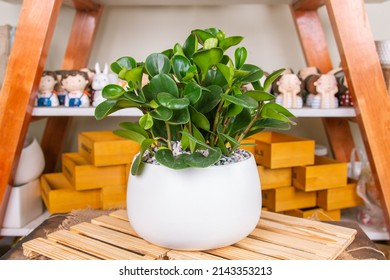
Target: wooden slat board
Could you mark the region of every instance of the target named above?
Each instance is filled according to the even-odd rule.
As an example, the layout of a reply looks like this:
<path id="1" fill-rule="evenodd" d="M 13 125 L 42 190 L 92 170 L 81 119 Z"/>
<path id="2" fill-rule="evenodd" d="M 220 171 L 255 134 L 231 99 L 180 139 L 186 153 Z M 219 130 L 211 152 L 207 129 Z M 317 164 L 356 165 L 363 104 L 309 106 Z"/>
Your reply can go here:
<path id="1" fill-rule="evenodd" d="M 151 244 L 139 237 L 131 227 L 127 217 L 126 210 L 120 210 L 95 218 L 89 223 L 84 222 L 73 226 L 68 230 L 62 230 L 49 234 L 46 239 L 40 238 L 34 239 L 23 244 L 25 256 L 32 257 L 42 255 L 51 259 L 133 259 L 137 260 L 152 259 L 201 260 L 273 260 L 277 259 L 308 260 L 318 260 L 335 259 L 353 241 L 356 234 L 356 230 L 320 222 L 263 211 L 261 217 L 255 230 L 247 237 L 233 245 L 213 250 L 197 252 L 172 250 Z"/>

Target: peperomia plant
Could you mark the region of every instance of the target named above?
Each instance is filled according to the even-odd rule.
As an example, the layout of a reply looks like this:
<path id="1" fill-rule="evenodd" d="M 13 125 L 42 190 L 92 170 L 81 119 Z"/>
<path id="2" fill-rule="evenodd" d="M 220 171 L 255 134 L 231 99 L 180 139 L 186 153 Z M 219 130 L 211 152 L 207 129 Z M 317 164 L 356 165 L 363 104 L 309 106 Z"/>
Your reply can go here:
<path id="1" fill-rule="evenodd" d="M 280 129 L 289 129 L 293 115 L 286 109 L 274 102 L 275 97 L 269 93 L 271 85 L 284 69 L 269 74 L 261 84 L 264 73 L 260 67 L 246 63 L 247 51 L 244 47 L 235 48 L 233 59 L 224 52 L 244 39 L 240 36 L 225 37 L 225 32 L 215 28 L 193 30 L 183 44 L 176 43 L 173 48 L 159 53 L 150 54 L 144 62 L 137 62 L 133 57 L 122 57 L 111 64 L 112 71 L 116 73 L 120 79 L 127 81 L 127 87 L 114 84 L 107 85 L 102 92 L 105 101 L 95 108 L 95 117 L 99 120 L 118 110 L 134 107 L 142 111 L 143 115 L 137 123 L 125 122 L 120 124 L 121 129 L 113 131 L 118 135 L 136 141 L 141 145 L 140 153 L 133 163 L 131 172 L 134 176 L 138 173 L 143 162 L 142 157 L 146 150 L 153 154 L 159 163 L 174 169 L 181 169 L 189 167 L 209 167 L 220 159 L 222 154 L 228 155 L 240 147 L 242 140 L 267 128 Z M 172 141 L 179 141 L 182 149 L 188 152 L 175 156 L 172 151 Z M 147 82 L 142 82 L 147 76 Z"/>

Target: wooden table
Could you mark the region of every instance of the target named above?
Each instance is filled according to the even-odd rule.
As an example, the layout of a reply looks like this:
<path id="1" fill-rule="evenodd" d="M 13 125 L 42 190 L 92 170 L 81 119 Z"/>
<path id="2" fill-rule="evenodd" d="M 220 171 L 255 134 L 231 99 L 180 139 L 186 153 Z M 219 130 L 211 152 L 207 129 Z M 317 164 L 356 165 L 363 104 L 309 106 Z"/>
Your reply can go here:
<path id="1" fill-rule="evenodd" d="M 107 211 L 93 210 L 80 210 L 70 214 L 60 214 L 52 215 L 47 219 L 31 233 L 19 241 L 14 248 L 13 248 L 0 258 L 3 260 L 25 260 L 29 259 L 23 253 L 23 243 L 33 240 L 39 237 L 46 238 L 48 234 L 84 222 L 88 222 L 92 219 L 108 213 Z M 357 223 L 349 222 L 329 222 L 332 224 L 354 229 L 356 229 L 357 233 L 352 243 L 347 247 L 345 251 L 338 256 L 337 259 L 372 259 L 383 260 L 385 259 L 384 255 L 379 252 L 372 241 L 370 240 L 362 230 Z M 42 256 L 37 259 L 47 259 Z"/>

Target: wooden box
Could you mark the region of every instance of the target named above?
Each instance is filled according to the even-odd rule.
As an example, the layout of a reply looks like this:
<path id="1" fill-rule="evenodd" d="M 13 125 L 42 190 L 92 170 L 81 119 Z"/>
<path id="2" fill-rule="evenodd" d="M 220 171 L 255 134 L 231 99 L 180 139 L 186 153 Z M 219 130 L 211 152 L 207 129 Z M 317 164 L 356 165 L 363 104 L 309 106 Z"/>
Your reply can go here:
<path id="1" fill-rule="evenodd" d="M 105 187 L 101 189 L 101 194 L 102 208 L 104 209 L 125 208 L 126 208 L 127 185 L 123 185 L 119 186 L 111 186 Z"/>
<path id="2" fill-rule="evenodd" d="M 364 203 L 362 199 L 357 195 L 356 190 L 357 181 L 349 179 L 348 184 L 344 187 L 328 189 L 326 190 L 322 190 L 317 192 L 317 205 L 322 208 L 326 210 L 330 210 L 348 208 L 358 206 Z"/>
<path id="3" fill-rule="evenodd" d="M 78 135 L 78 151 L 83 156 L 92 164 L 96 166 L 103 166 L 127 164 L 131 163 L 134 157 L 139 151 L 140 147 L 138 143 L 125 139 L 114 134 L 110 131 L 100 131 L 96 132 L 83 132 Z"/>
<path id="4" fill-rule="evenodd" d="M 250 136 L 256 140 L 256 160 L 257 164 L 270 168 L 281 168 L 305 165 L 309 165 L 314 163 L 315 141 L 296 137 L 285 134 L 274 132 L 263 132 Z"/>
<path id="5" fill-rule="evenodd" d="M 85 190 L 92 189 L 101 188 L 114 185 L 123 185 L 127 183 L 126 178 L 126 165 L 117 165 L 97 167 L 91 164 L 79 153 L 66 153 L 62 155 L 62 171 L 66 177 L 76 190 Z"/>
<path id="6" fill-rule="evenodd" d="M 348 177 L 348 164 L 346 163 L 335 160 L 328 157 L 315 156 L 315 160 L 314 165 L 311 165 L 295 167 L 292 170 L 293 174 L 292 182 L 293 186 L 299 189 L 306 191 L 314 191 L 345 186 L 346 186 Z"/>
<path id="7" fill-rule="evenodd" d="M 48 210 L 51 214 L 56 213 L 62 213 L 69 212 L 75 209 L 80 209 L 88 207 L 96 209 L 101 208 L 101 194 L 100 189 L 81 191 L 76 191 L 66 178 L 63 173 L 49 173 L 41 176 L 40 183 L 41 196 Z"/>
<path id="8" fill-rule="evenodd" d="M 273 189 L 275 188 L 291 186 L 292 178 L 292 169 L 290 168 L 286 168 L 272 169 L 261 166 L 257 166 L 261 184 L 261 189 L 264 190 Z"/>
<path id="9" fill-rule="evenodd" d="M 284 214 L 301 218 L 308 218 L 316 220 L 325 221 L 340 221 L 341 213 L 340 209 L 332 210 L 327 211 L 321 208 L 316 207 L 314 208 L 297 209 L 286 211 L 285 210 Z"/>
<path id="10" fill-rule="evenodd" d="M 263 206 L 268 208 L 271 211 L 277 212 L 290 210 L 295 209 L 312 207 L 316 206 L 316 192 L 306 192 L 296 189 L 291 186 L 289 187 L 285 187 L 273 189 L 262 191 L 262 196 Z"/>

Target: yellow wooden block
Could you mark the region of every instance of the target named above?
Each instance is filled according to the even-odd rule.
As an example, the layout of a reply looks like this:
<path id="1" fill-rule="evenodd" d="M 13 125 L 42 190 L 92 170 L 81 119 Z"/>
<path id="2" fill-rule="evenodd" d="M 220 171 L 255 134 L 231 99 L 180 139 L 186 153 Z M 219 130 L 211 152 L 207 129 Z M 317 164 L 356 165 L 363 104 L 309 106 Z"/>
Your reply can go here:
<path id="1" fill-rule="evenodd" d="M 308 218 L 321 221 L 340 221 L 341 213 L 340 209 L 332 210 L 327 211 L 321 208 L 316 207 L 314 208 L 297 209 L 286 211 L 285 210 L 284 214 L 297 217 L 304 218 Z"/>
<path id="2" fill-rule="evenodd" d="M 347 163 L 342 162 L 329 158 L 330 157 L 315 156 L 315 160 L 314 165 L 310 165 L 295 167 L 293 169 L 292 184 L 297 188 L 306 191 L 313 191 L 341 187 L 346 185 L 348 177 L 348 167 Z"/>
<path id="3" fill-rule="evenodd" d="M 315 141 L 296 137 L 281 133 L 273 132 L 262 132 L 251 136 L 256 140 L 256 160 L 257 164 L 265 166 L 272 169 L 290 167 L 313 164 L 314 162 Z"/>
<path id="4" fill-rule="evenodd" d="M 286 168 L 272 169 L 262 166 L 257 166 L 261 184 L 261 189 L 264 190 L 273 189 L 275 188 L 291 186 L 292 176 L 292 169 L 290 168 Z"/>
<path id="5" fill-rule="evenodd" d="M 255 155 L 256 145 L 256 140 L 252 138 L 247 138 L 242 141 L 241 140 L 241 144 L 248 144 L 246 145 L 240 146 L 241 149 L 248 151 L 254 155 Z"/>
<path id="6" fill-rule="evenodd" d="M 96 209 L 101 208 L 101 194 L 99 189 L 82 191 L 76 191 L 66 178 L 63 173 L 49 173 L 41 176 L 40 181 L 41 196 L 48 210 L 51 214 L 56 213 L 65 213 L 77 209 L 81 209 L 89 207 Z"/>
<path id="7" fill-rule="evenodd" d="M 356 186 L 357 182 L 355 180 L 349 179 L 348 184 L 344 187 L 328 189 L 326 190 L 322 190 L 317 192 L 317 205 L 322 208 L 326 210 L 330 210 L 348 208 L 363 205 L 363 200 L 357 195 L 356 190 Z"/>
<path id="8" fill-rule="evenodd" d="M 305 192 L 296 189 L 291 186 L 289 187 L 285 187 L 273 189 L 262 191 L 262 196 L 263 206 L 268 208 L 271 211 L 277 212 L 295 209 L 312 207 L 316 206 L 316 192 Z"/>
<path id="9" fill-rule="evenodd" d="M 83 156 L 92 164 L 96 166 L 103 166 L 127 164 L 131 163 L 134 156 L 139 152 L 140 146 L 139 144 L 133 141 L 125 139 L 114 134 L 110 131 L 100 131 L 96 132 L 83 132 L 78 135 L 78 151 Z"/>
<path id="10" fill-rule="evenodd" d="M 126 208 L 127 185 L 120 185 L 118 186 L 108 186 L 101 189 L 101 193 L 102 207 L 103 209 L 124 208 Z"/>
<path id="11" fill-rule="evenodd" d="M 76 190 L 85 190 L 92 189 L 101 188 L 114 185 L 123 185 L 127 183 L 126 178 L 126 165 L 117 165 L 97 167 L 91 164 L 79 153 L 66 153 L 62 155 L 62 171 L 68 180 L 69 180 Z"/>

